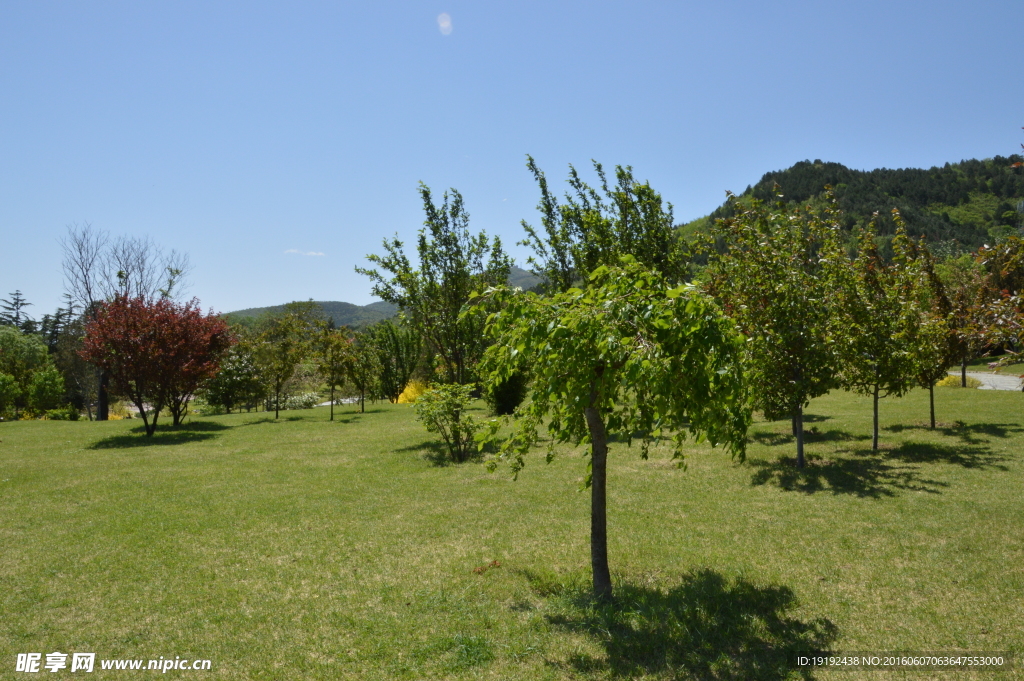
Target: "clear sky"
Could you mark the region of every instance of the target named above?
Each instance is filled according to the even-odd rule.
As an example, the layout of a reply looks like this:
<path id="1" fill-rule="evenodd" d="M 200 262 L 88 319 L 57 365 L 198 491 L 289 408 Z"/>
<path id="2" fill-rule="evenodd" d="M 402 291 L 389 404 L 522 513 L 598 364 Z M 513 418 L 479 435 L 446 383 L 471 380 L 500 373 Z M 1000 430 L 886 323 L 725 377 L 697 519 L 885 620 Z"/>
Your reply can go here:
<path id="1" fill-rule="evenodd" d="M 86 222 L 111 233 L 139 236 L 188 253 L 194 266 L 190 292 L 218 312 L 306 299 L 372 302 L 368 280 L 352 270 L 396 232 L 411 244 L 424 218 L 416 183 L 462 191 L 474 229 L 500 235 L 521 265 L 521 219 L 536 223 L 538 191 L 524 164 L 532 153 L 555 186 L 563 187 L 569 164 L 629 165 L 674 205 L 678 222 L 705 215 L 722 202 L 725 189 L 740 191 L 766 173 L 808 158 L 839 162 L 854 168 L 919 167 L 1017 153 L 1024 138 L 1024 52 L 1020 34 L 1024 7 L 1020 0 L 835 2 L 548 1 L 382 0 L 378 2 L 73 2 L 0 0 L 0 297 L 20 288 L 36 318 L 58 306 L 63 288 L 59 240 L 69 224 Z"/>

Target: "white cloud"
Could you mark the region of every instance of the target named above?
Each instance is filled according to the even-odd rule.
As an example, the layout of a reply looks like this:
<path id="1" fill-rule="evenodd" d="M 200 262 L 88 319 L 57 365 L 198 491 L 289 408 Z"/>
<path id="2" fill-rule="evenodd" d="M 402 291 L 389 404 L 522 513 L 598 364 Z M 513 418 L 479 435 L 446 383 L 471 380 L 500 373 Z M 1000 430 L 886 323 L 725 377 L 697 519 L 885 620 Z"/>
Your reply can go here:
<path id="1" fill-rule="evenodd" d="M 318 252 L 310 251 L 307 252 L 296 249 L 289 249 L 283 252 L 289 254 L 297 254 L 307 256 L 322 256 L 326 255 L 322 252 Z"/>
<path id="2" fill-rule="evenodd" d="M 444 35 L 450 35 L 453 29 L 452 25 L 451 18 L 447 13 L 441 13 L 437 18 L 440 32 Z"/>

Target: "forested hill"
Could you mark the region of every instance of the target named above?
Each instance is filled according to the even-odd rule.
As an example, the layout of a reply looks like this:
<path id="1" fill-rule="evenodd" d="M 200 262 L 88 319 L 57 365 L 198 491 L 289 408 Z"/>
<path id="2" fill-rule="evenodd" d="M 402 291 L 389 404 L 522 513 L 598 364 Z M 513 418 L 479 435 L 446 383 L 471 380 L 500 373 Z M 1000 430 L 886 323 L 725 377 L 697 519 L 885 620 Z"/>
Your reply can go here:
<path id="1" fill-rule="evenodd" d="M 398 311 L 397 307 L 389 303 L 381 301 L 362 306 L 340 301 L 314 301 L 322 308 L 326 317 L 333 320 L 336 327 L 346 326 L 352 329 L 360 329 L 382 320 L 394 317 Z M 275 306 L 251 308 L 223 314 L 231 322 L 250 326 L 262 315 L 284 312 L 284 304 Z M 530 289 L 540 283 L 540 277 L 513 265 L 509 278 L 509 285 Z"/>
<path id="2" fill-rule="evenodd" d="M 361 328 L 382 320 L 393 317 L 397 314 L 397 307 L 386 302 L 381 301 L 362 306 L 340 301 L 315 301 L 323 310 L 325 317 L 332 319 L 336 327 L 346 326 L 355 329 Z M 223 315 L 231 322 L 246 325 L 250 324 L 262 315 L 279 313 L 284 311 L 284 305 L 266 307 L 252 308 L 227 313 Z"/>
<path id="3" fill-rule="evenodd" d="M 741 196 L 770 201 L 774 196 L 773 187 L 777 184 L 786 201 L 796 203 L 818 203 L 827 184 L 833 187 L 843 213 L 843 226 L 848 229 L 867 224 L 874 212 L 879 212 L 879 234 L 891 234 L 895 229 L 889 213 L 896 207 L 907 221 L 912 236 L 924 236 L 929 242 L 957 242 L 965 247 L 974 248 L 1019 229 L 1024 218 L 1024 168 L 1013 166 L 1023 158 L 1015 155 L 982 160 L 969 160 L 928 169 L 878 169 L 870 171 L 853 170 L 838 163 L 802 161 L 788 169 L 766 173 L 757 184 L 747 188 Z M 727 217 L 734 211 L 728 204 L 724 204 L 709 216 L 687 226 L 691 231 L 716 218 Z"/>

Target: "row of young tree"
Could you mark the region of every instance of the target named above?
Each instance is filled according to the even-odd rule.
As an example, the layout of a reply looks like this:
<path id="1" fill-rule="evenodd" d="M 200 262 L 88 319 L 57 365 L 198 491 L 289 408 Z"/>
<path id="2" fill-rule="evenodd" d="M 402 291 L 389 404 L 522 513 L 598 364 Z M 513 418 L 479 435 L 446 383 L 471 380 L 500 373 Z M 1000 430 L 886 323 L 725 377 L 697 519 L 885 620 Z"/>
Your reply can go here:
<path id="1" fill-rule="evenodd" d="M 323 315 L 319 306 L 312 302 L 294 302 L 286 305 L 281 313 L 264 316 L 251 325 L 234 327 L 236 343 L 225 355 L 217 375 L 206 382 L 200 392 L 207 404 L 222 408 L 228 412 L 241 408 L 251 409 L 261 404 L 277 416 L 292 394 L 306 390 L 327 389 L 331 421 L 334 417 L 333 409 L 340 391 L 356 397 L 363 412 L 366 399 L 396 402 L 416 374 L 425 375 L 427 363 L 419 334 L 402 320 L 386 320 L 358 332 L 335 328 Z"/>
<path id="2" fill-rule="evenodd" d="M 846 251 L 834 199 L 821 209 L 787 207 L 780 196 L 771 204 L 754 199 L 734 208 L 733 217 L 716 221 L 714 231 L 699 245 L 709 258 L 704 278 L 706 286 L 748 339 L 746 355 L 755 407 L 771 419 L 792 418 L 799 466 L 804 466 L 802 412 L 809 400 L 838 387 L 873 397 L 872 449 L 878 449 L 878 400 L 886 396 L 900 396 L 917 386 L 930 390 L 931 428 L 935 427 L 934 387 L 951 366 L 960 365 L 965 387 L 967 364 L 987 348 L 1020 346 L 1021 301 L 1016 293 L 1024 289 L 1021 266 L 1024 244 L 1018 236 L 1009 237 L 996 247 L 937 263 L 923 241 L 912 240 L 898 211 L 892 211 L 897 233 L 891 240 L 892 259 L 881 257 L 874 221 L 858 234 L 855 252 Z"/>
<path id="3" fill-rule="evenodd" d="M 418 264 L 413 264 L 398 238 L 384 242 L 385 254 L 367 256 L 375 268 L 358 269 L 374 281 L 374 294 L 401 307 L 443 365 L 446 383 L 427 399 L 420 418 L 446 441 L 454 458 L 465 457 L 469 441 L 495 442 L 517 472 L 544 429 L 552 448 L 558 442 L 589 443 L 588 485 L 591 490 L 591 550 L 595 595 L 611 598 L 606 529 L 606 465 L 609 438 L 641 439 L 643 456 L 652 440 L 670 434 L 679 457 L 687 434 L 723 446 L 742 458 L 752 409 L 792 422 L 799 466 L 804 466 L 802 415 L 810 400 L 838 387 L 872 395 L 874 406 L 873 448 L 878 446 L 878 399 L 920 386 L 932 388 L 952 364 L 965 365 L 987 347 L 1018 347 L 1021 341 L 1022 240 L 1015 235 L 976 254 L 936 263 L 922 242 L 912 239 L 897 212 L 891 257 L 883 258 L 873 222 L 860 232 L 851 253 L 834 199 L 816 208 L 790 208 L 783 202 L 735 201 L 731 217 L 720 221 L 696 244 L 681 240 L 670 207 L 648 184 L 636 181 L 630 167 L 617 167 L 613 185 L 596 162 L 599 187 L 589 186 L 570 166 L 569 193 L 558 199 L 531 157 L 527 163 L 541 190 L 539 228 L 523 223 L 532 269 L 545 279 L 540 291 L 526 292 L 506 287 L 508 260 L 498 239 L 471 233 L 462 197 L 454 188 L 437 207 L 427 187 L 420 186 L 427 218 L 416 244 Z M 474 390 L 491 391 L 526 380 L 530 399 L 517 410 L 512 433 L 499 439 L 499 423 L 467 425 L 466 406 Z"/>

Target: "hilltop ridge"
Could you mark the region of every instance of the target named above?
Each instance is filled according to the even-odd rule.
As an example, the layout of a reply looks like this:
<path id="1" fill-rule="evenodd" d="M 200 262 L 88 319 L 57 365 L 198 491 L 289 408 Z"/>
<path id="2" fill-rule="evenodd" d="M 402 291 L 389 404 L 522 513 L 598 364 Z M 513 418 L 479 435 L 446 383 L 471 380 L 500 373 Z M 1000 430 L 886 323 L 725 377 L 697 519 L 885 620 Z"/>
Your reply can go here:
<path id="1" fill-rule="evenodd" d="M 764 201 L 776 200 L 775 185 L 787 203 L 820 204 L 824 199 L 825 185 L 832 186 L 842 214 L 841 225 L 847 230 L 866 225 L 877 211 L 878 234 L 885 235 L 895 233 L 890 210 L 898 207 L 913 236 L 923 236 L 927 242 L 953 244 L 972 249 L 1019 231 L 1024 221 L 1024 167 L 1014 165 L 1024 161 L 1020 155 L 979 160 L 964 160 L 927 169 L 907 168 L 896 169 L 854 170 L 839 163 L 804 160 L 786 169 L 765 173 L 759 181 L 737 196 L 740 202 L 754 198 Z M 709 215 L 681 226 L 687 235 L 704 230 L 715 218 L 731 217 L 735 209 L 727 201 Z"/>

